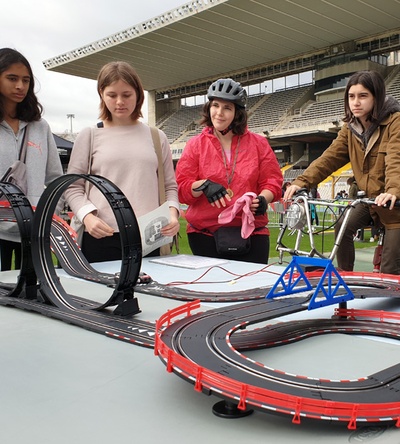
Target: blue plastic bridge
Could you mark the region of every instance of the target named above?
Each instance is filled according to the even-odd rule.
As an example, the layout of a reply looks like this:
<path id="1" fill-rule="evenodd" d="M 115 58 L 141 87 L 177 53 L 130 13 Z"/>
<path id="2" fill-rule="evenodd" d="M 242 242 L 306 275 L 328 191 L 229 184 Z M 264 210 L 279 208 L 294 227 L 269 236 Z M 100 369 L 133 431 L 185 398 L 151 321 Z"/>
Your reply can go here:
<path id="1" fill-rule="evenodd" d="M 333 264 L 331 259 L 304 257 L 294 256 L 291 262 L 286 268 L 266 296 L 267 300 L 281 296 L 285 296 L 314 289 L 301 265 L 313 266 L 323 269 L 321 277 L 315 289 L 308 306 L 309 310 L 348 301 L 354 299 L 354 295 L 336 269 Z"/>

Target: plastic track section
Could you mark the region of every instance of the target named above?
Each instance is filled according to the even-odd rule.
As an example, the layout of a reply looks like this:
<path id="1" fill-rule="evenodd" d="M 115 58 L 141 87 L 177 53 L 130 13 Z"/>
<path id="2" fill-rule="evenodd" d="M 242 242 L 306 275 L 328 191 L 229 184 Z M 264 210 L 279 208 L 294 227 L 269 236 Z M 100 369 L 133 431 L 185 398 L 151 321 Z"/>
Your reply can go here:
<path id="1" fill-rule="evenodd" d="M 307 309 L 309 300 L 305 298 L 287 298 L 279 300 L 251 301 L 201 313 L 194 313 L 199 307 L 199 302 L 192 302 L 162 315 L 156 324 L 155 353 L 166 366 L 168 372 L 173 372 L 194 385 L 195 390 L 223 398 L 225 402 L 237 404 L 237 409 L 243 411 L 250 409 L 289 415 L 294 423 L 300 423 L 301 418 L 347 422 L 349 429 L 355 429 L 357 423 L 381 423 L 387 421 L 394 422 L 400 427 L 400 403 L 398 394 L 400 389 L 400 364 L 389 367 L 370 375 L 365 375 L 349 380 L 331 380 L 289 373 L 252 360 L 238 350 L 246 348 L 244 342 L 234 340 L 234 333 L 248 326 Z M 320 320 L 286 326 L 286 333 L 281 327 L 271 326 L 271 335 L 264 329 L 265 346 L 272 346 L 299 339 L 308 335 L 323 334 L 334 331 L 343 331 L 349 334 L 368 334 L 396 339 L 400 337 L 399 315 L 391 312 L 338 310 L 336 314 L 341 319 L 323 324 Z M 355 318 L 368 318 L 367 322 Z"/>
<path id="2" fill-rule="evenodd" d="M 0 283 L 1 293 L 12 297 L 17 296 L 30 299 L 36 298 L 37 292 L 37 279 L 32 260 L 31 249 L 31 232 L 33 220 L 33 210 L 28 199 L 18 187 L 10 183 L 0 182 L 0 188 L 1 194 L 5 196 L 12 210 L 19 229 L 21 240 L 21 271 L 15 286 Z M 0 217 L 1 221 L 5 219 Z"/>
<path id="3" fill-rule="evenodd" d="M 111 182 L 101 176 L 73 174 L 67 174 L 56 179 L 46 188 L 37 205 L 32 230 L 32 256 L 37 276 L 41 284 L 41 292 L 46 299 L 56 306 L 72 310 L 83 308 L 63 288 L 54 268 L 50 246 L 53 213 L 61 196 L 70 184 L 78 180 L 86 180 L 98 188 L 105 197 L 113 211 L 117 222 L 121 238 L 122 254 L 121 268 L 111 296 L 105 303 L 91 307 L 91 309 L 101 310 L 107 307 L 118 306 L 113 313 L 123 315 L 131 315 L 139 312 L 138 302 L 134 295 L 134 290 L 140 271 L 142 256 L 142 250 L 139 226 L 131 206 L 121 190 Z"/>
<path id="4" fill-rule="evenodd" d="M 63 270 L 72 276 L 109 286 L 114 286 L 118 279 L 118 274 L 102 273 L 91 266 L 82 253 L 76 241 L 76 234 L 64 220 L 54 214 L 51 226 L 50 244 L 53 252 L 54 252 Z"/>
<path id="5" fill-rule="evenodd" d="M 115 339 L 131 344 L 147 348 L 153 348 L 154 344 L 155 326 L 153 322 L 138 319 L 134 316 L 116 316 L 111 310 L 107 309 L 101 311 L 97 310 L 94 302 L 77 296 L 72 295 L 75 305 L 82 307 L 74 310 L 63 308 L 33 300 L 24 299 L 17 297 L 12 297 L 4 296 L 0 291 L 0 305 L 5 306 L 12 307 L 36 313 L 79 327 L 84 328 L 89 331 L 102 334 L 110 338 Z"/>
<path id="6" fill-rule="evenodd" d="M 152 280 L 152 282 L 148 284 L 139 285 L 140 293 L 150 294 L 156 296 L 185 301 L 190 301 L 199 300 L 203 302 L 239 302 L 260 299 L 264 299 L 272 288 L 272 285 L 268 285 L 244 290 L 225 292 L 205 292 L 165 285 Z M 400 276 L 372 273 L 374 272 L 340 272 L 347 285 L 351 286 L 352 291 L 356 298 L 371 297 L 392 296 L 397 297 L 400 293 Z M 314 290 L 322 275 L 322 271 L 314 271 L 305 273 Z M 337 281 L 334 277 L 331 281 L 336 285 Z"/>

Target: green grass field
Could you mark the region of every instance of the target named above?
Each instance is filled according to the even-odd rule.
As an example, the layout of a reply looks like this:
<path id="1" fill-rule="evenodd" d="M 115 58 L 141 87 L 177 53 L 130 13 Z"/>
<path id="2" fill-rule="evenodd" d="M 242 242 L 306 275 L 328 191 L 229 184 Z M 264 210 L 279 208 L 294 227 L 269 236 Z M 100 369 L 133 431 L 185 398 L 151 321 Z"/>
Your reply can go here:
<path id="1" fill-rule="evenodd" d="M 322 235 L 321 234 L 314 236 L 314 242 L 315 246 L 319 252 L 326 253 L 332 250 L 334 243 L 334 235 L 333 230 Z M 180 236 L 179 242 L 180 254 L 192 254 L 188 242 L 186 232 L 186 220 L 181 217 L 180 222 L 181 227 L 179 232 Z M 278 253 L 276 250 L 276 243 L 279 232 L 279 228 L 275 227 L 270 227 L 270 258 L 278 257 Z M 365 229 L 365 241 L 359 242 L 355 242 L 356 249 L 369 247 L 377 245 L 369 243 L 370 235 L 370 231 Z M 295 240 L 295 236 L 289 236 L 285 235 L 284 242 L 287 247 L 294 247 Z M 308 236 L 305 236 L 304 243 L 301 244 L 301 249 L 307 252 L 310 248 Z"/>
<path id="2" fill-rule="evenodd" d="M 314 237 L 315 246 L 319 252 L 326 253 L 331 251 L 334 241 L 334 236 L 333 231 L 320 235 Z M 188 242 L 186 231 L 186 221 L 184 218 L 180 218 L 180 227 L 179 250 L 180 254 L 192 254 Z M 279 253 L 276 249 L 276 243 L 279 232 L 279 228 L 275 227 L 270 227 L 270 251 L 269 258 L 278 258 Z M 356 249 L 374 246 L 377 244 L 369 244 L 370 233 L 367 229 L 365 235 L 365 241 L 361 242 L 355 242 Z M 288 247 L 294 246 L 295 240 L 295 236 L 286 236 L 284 240 L 285 245 Z M 301 249 L 307 252 L 310 248 L 309 240 L 307 236 L 305 236 L 304 243 L 301 244 Z M 53 254 L 53 261 L 56 266 L 57 260 Z M 176 253 L 175 248 L 172 254 Z M 14 263 L 11 268 L 14 269 Z"/>

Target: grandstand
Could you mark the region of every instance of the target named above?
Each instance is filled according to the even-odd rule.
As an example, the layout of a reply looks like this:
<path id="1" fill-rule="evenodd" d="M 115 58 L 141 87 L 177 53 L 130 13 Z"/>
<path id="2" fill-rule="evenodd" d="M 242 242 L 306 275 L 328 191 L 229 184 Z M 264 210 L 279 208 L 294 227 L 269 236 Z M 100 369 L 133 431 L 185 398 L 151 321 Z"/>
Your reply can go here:
<path id="1" fill-rule="evenodd" d="M 336 135 L 338 130 L 343 123 L 342 119 L 344 115 L 343 97 L 333 99 L 329 93 L 326 98 L 320 95 L 315 95 L 314 85 L 306 85 L 266 94 L 250 96 L 248 101 L 249 129 L 257 133 L 268 136 L 282 166 L 286 166 L 284 173 L 285 181 L 291 181 L 304 171 L 305 167 L 325 149 Z M 185 144 L 189 138 L 197 134 L 201 131 L 198 121 L 201 113 L 202 105 L 183 106 L 167 117 L 157 122 L 157 126 L 165 132 L 171 144 L 174 160 L 179 159 Z M 301 151 L 301 155 L 292 162 L 285 156 L 279 156 L 282 145 L 279 141 L 279 135 L 284 137 L 283 147 L 286 145 L 292 134 L 295 141 L 301 133 L 304 141 L 302 145 L 311 144 L 316 132 L 324 135 L 323 144 L 320 140 L 307 152 L 305 145 Z M 387 92 L 400 101 L 400 65 L 393 67 L 387 67 Z M 332 198 L 337 190 L 328 183 L 322 185 L 322 195 L 327 198 Z M 346 181 L 352 170 L 347 170 L 345 175 L 339 180 L 335 179 L 336 188 L 347 189 Z M 335 90 L 335 95 L 343 95 L 344 87 Z M 284 152 L 290 155 L 290 148 Z"/>
<path id="2" fill-rule="evenodd" d="M 203 105 L 186 106 L 187 98 L 204 97 L 211 82 L 218 78 L 231 77 L 250 90 L 258 84 L 259 91 L 248 96 L 249 129 L 268 138 L 284 171 L 285 180 L 292 180 L 313 160 L 323 152 L 335 137 L 342 124 L 343 110 L 343 92 L 348 76 L 360 69 L 378 69 L 385 77 L 389 94 L 400 100 L 400 73 L 398 63 L 398 52 L 400 48 L 400 10 L 396 1 L 389 0 L 376 7 L 372 0 L 347 2 L 306 0 L 302 2 L 279 0 L 196 0 L 142 23 L 44 62 L 47 69 L 94 79 L 104 62 L 123 58 L 135 67 L 149 95 L 149 124 L 155 124 L 165 132 L 170 142 L 174 160 L 178 160 L 188 139 L 201 131 L 198 123 Z M 264 85 L 285 78 L 284 86 L 266 93 Z M 306 73 L 310 73 L 312 83 L 299 80 Z M 346 188 L 345 177 L 342 181 L 335 178 L 336 186 Z M 288 86 L 286 80 L 295 77 L 298 81 Z M 334 194 L 335 189 L 331 186 L 329 193 Z"/>
<path id="3" fill-rule="evenodd" d="M 251 107 L 250 109 L 249 128 L 255 132 L 261 133 L 275 128 L 284 116 L 288 114 L 291 109 L 295 108 L 300 99 L 306 95 L 310 88 L 308 87 L 296 87 L 298 88 L 293 88 L 282 91 L 278 91 L 267 96 L 260 106 L 253 112 Z"/>
<path id="4" fill-rule="evenodd" d="M 341 124 L 344 111 L 343 98 L 320 101 L 313 95 L 311 100 L 307 100 L 313 90 L 312 86 L 301 86 L 269 94 L 250 96 L 248 101 L 249 129 L 260 134 L 270 134 L 276 131 L 282 131 L 287 134 L 294 130 L 301 130 L 309 131 L 309 127 L 323 127 Z M 201 115 L 202 105 L 184 106 L 174 112 L 163 117 L 157 121 L 157 126 L 165 132 L 171 144 L 185 142 L 191 137 L 201 131 L 198 121 Z M 387 83 L 387 92 L 400 101 L 400 73 L 396 66 L 396 76 Z"/>
<path id="5" fill-rule="evenodd" d="M 343 98 L 321 102 L 312 101 L 308 103 L 295 115 L 285 124 L 280 127 L 284 130 L 289 130 L 293 128 L 301 128 L 305 126 L 330 124 L 334 121 L 338 121 L 340 124 L 343 114 Z"/>
<path id="6" fill-rule="evenodd" d="M 179 139 L 186 133 L 193 130 L 197 125 L 197 120 L 199 120 L 202 106 L 182 106 L 180 109 L 172 113 L 162 117 L 156 124 L 156 126 L 164 131 L 170 143 L 172 144 Z"/>

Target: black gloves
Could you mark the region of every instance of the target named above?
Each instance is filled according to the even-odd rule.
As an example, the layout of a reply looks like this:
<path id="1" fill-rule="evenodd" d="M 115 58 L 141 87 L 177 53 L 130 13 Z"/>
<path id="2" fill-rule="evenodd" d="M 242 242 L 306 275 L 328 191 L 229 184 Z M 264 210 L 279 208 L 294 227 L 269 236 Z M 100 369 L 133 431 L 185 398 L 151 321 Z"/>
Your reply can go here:
<path id="1" fill-rule="evenodd" d="M 202 185 L 198 187 L 193 189 L 193 191 L 202 191 L 207 198 L 210 203 L 212 203 L 222 198 L 229 193 L 223 185 L 214 182 L 207 179 Z M 254 214 L 256 216 L 265 214 L 267 210 L 268 204 L 265 197 L 261 195 L 257 196 L 257 198 L 259 201 L 259 205 L 257 209 Z"/>
<path id="2" fill-rule="evenodd" d="M 193 191 L 203 191 L 204 194 L 207 198 L 210 203 L 212 203 L 220 199 L 226 195 L 228 194 L 226 188 L 223 186 L 217 183 L 211 181 L 207 179 L 202 185 L 198 187 L 193 189 Z"/>
<path id="3" fill-rule="evenodd" d="M 256 197 L 259 201 L 259 205 L 257 209 L 254 214 L 256 216 L 260 215 L 264 215 L 266 212 L 268 204 L 264 196 L 260 195 Z"/>

